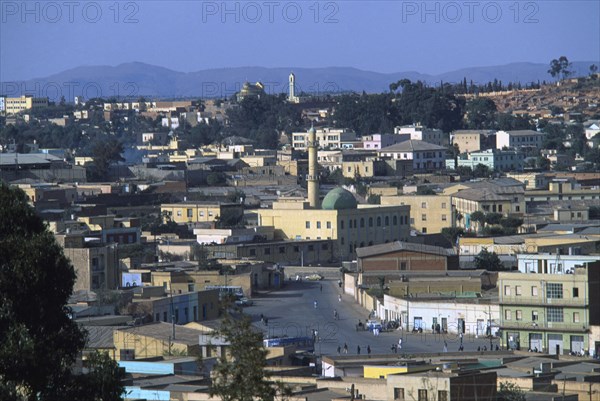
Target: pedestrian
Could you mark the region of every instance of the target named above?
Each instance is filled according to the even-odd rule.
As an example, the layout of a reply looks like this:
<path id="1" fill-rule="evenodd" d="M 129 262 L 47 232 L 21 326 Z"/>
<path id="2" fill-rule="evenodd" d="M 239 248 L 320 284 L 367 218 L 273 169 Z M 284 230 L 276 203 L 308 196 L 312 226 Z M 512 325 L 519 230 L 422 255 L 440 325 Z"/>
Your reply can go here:
<path id="1" fill-rule="evenodd" d="M 317 300 L 314 300 L 314 308 L 317 309 L 318 304 Z"/>
<path id="2" fill-rule="evenodd" d="M 445 341 L 444 342 L 443 352 L 445 353 L 448 352 L 447 342 Z"/>
<path id="3" fill-rule="evenodd" d="M 344 350 L 344 354 L 348 354 L 348 347 L 347 343 L 344 343 L 343 350 Z"/>
<path id="4" fill-rule="evenodd" d="M 320 287 L 320 291 L 322 294 L 323 287 L 321 283 Z"/>
<path id="5" fill-rule="evenodd" d="M 397 353 L 397 349 L 396 344 L 392 344 L 391 348 L 392 352 L 396 354 Z"/>
<path id="6" fill-rule="evenodd" d="M 402 342 L 403 342 L 402 338 L 399 338 L 398 343 L 398 349 L 402 349 Z"/>
<path id="7" fill-rule="evenodd" d="M 487 351 L 487 346 L 484 345 L 483 350 L 483 351 Z"/>
<path id="8" fill-rule="evenodd" d="M 371 353 L 371 349 L 369 344 L 367 347 L 367 352 L 369 356 Z"/>
<path id="9" fill-rule="evenodd" d="M 359 356 L 361 352 L 361 348 L 359 344 L 357 347 L 357 353 Z"/>
<path id="10" fill-rule="evenodd" d="M 334 314 L 334 319 L 337 320 L 338 320 L 338 313 L 336 309 L 334 309 L 333 316 Z"/>
<path id="11" fill-rule="evenodd" d="M 480 352 L 481 351 L 481 347 L 479 346 L 478 345 L 477 351 Z"/>
<path id="12" fill-rule="evenodd" d="M 261 323 L 264 323 L 264 315 L 262 314 L 261 313 L 260 318 Z"/>
<path id="13" fill-rule="evenodd" d="M 337 348 L 337 354 L 340 355 L 341 353 L 341 346 L 338 345 Z"/>
<path id="14" fill-rule="evenodd" d="M 338 295 L 338 302 L 341 302 L 342 300 L 342 296 L 340 295 Z"/>
<path id="15" fill-rule="evenodd" d="M 342 288 L 342 281 L 340 278 L 338 281 L 338 287 L 341 288 Z"/>
<path id="16" fill-rule="evenodd" d="M 499 351 L 499 345 L 496 345 L 495 350 L 498 351 Z"/>
<path id="17" fill-rule="evenodd" d="M 265 318 L 264 321 L 264 325 L 267 326 L 268 326 L 268 318 Z"/>

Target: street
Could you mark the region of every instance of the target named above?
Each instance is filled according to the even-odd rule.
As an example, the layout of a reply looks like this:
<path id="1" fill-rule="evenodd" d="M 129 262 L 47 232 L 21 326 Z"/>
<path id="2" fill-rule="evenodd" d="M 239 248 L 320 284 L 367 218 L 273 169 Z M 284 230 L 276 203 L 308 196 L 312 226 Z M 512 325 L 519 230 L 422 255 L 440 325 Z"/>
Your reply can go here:
<path id="1" fill-rule="evenodd" d="M 254 305 L 244 308 L 244 312 L 250 316 L 255 326 L 265 332 L 265 338 L 312 336 L 316 329 L 318 339 L 315 345 L 315 352 L 319 354 L 336 354 L 339 345 L 342 349 L 347 343 L 349 354 L 356 354 L 358 345 L 361 349 L 361 354 L 366 354 L 368 345 L 372 354 L 393 353 L 391 346 L 402 338 L 402 349 L 398 350 L 398 354 L 432 352 L 442 352 L 446 342 L 448 352 L 457 352 L 461 341 L 457 334 L 434 334 L 430 332 L 416 333 L 408 333 L 403 330 L 396 330 L 389 332 L 381 332 L 378 337 L 369 331 L 357 331 L 356 326 L 359 320 L 366 322 L 369 313 L 361 307 L 349 295 L 342 295 L 342 301 L 337 300 L 341 292 L 335 280 L 305 281 L 300 282 L 288 281 L 283 289 L 259 296 L 253 297 Z M 490 339 L 464 336 L 463 341 L 464 351 L 476 351 L 478 347 L 490 349 Z M 261 313 L 267 320 L 268 324 L 261 323 Z M 338 313 L 339 319 L 334 319 L 334 310 Z M 493 342 L 494 346 L 499 343 L 496 338 Z M 316 300 L 318 307 L 313 306 Z"/>

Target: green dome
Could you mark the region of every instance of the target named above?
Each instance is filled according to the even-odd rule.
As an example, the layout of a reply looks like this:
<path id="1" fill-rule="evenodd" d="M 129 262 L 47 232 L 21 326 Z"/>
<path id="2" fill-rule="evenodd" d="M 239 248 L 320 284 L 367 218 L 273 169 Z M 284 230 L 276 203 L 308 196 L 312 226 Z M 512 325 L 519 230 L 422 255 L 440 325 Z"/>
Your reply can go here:
<path id="1" fill-rule="evenodd" d="M 338 187 L 330 191 L 325 197 L 322 202 L 322 209 L 327 210 L 357 209 L 357 203 L 355 198 L 352 193 L 340 187 Z"/>

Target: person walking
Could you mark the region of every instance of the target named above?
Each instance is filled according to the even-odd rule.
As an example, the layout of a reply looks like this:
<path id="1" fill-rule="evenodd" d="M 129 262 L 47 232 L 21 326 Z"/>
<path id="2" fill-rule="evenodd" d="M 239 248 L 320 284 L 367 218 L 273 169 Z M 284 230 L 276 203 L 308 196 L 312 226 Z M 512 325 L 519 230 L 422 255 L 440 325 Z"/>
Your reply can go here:
<path id="1" fill-rule="evenodd" d="M 337 347 L 337 354 L 340 355 L 341 353 L 341 347 L 339 344 Z"/>
<path id="2" fill-rule="evenodd" d="M 448 352 L 447 342 L 445 341 L 444 342 L 443 352 L 445 353 Z"/>
<path id="3" fill-rule="evenodd" d="M 360 345 L 357 345 L 357 353 L 359 356 L 361 352 L 361 348 Z"/>
<path id="4" fill-rule="evenodd" d="M 323 288 L 322 283 L 320 286 L 320 291 L 322 294 Z"/>
<path id="5" fill-rule="evenodd" d="M 367 352 L 369 356 L 371 353 L 371 349 L 369 344 L 367 347 Z"/>
<path id="6" fill-rule="evenodd" d="M 342 300 L 342 296 L 340 295 L 338 295 L 338 302 L 341 302 Z"/>
<path id="7" fill-rule="evenodd" d="M 397 352 L 397 348 L 396 344 L 392 344 L 391 349 L 394 354 L 398 353 Z"/>
<path id="8" fill-rule="evenodd" d="M 343 349 L 344 353 L 344 354 L 348 354 L 348 347 L 347 343 L 344 343 Z"/>
<path id="9" fill-rule="evenodd" d="M 314 308 L 317 309 L 318 304 L 317 300 L 314 300 Z"/>
<path id="10" fill-rule="evenodd" d="M 402 338 L 399 338 L 398 343 L 398 349 L 402 349 L 402 342 L 403 342 Z"/>

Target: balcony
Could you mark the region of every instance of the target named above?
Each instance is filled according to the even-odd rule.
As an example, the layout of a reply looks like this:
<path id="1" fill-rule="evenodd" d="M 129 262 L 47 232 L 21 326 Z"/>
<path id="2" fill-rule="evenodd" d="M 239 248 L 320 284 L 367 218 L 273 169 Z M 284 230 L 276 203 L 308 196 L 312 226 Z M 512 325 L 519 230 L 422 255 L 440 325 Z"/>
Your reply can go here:
<path id="1" fill-rule="evenodd" d="M 513 296 L 500 295 L 499 305 L 520 305 L 543 306 L 557 306 L 586 307 L 590 304 L 588 298 L 583 297 L 571 298 L 545 298 L 541 297 Z"/>
<path id="2" fill-rule="evenodd" d="M 503 320 L 500 325 L 500 329 L 505 330 L 518 330 L 534 332 L 537 331 L 562 332 L 571 332 L 584 333 L 589 332 L 590 327 L 587 322 L 574 323 L 568 322 L 545 322 L 540 320 L 536 322 L 526 321 L 511 321 Z"/>

